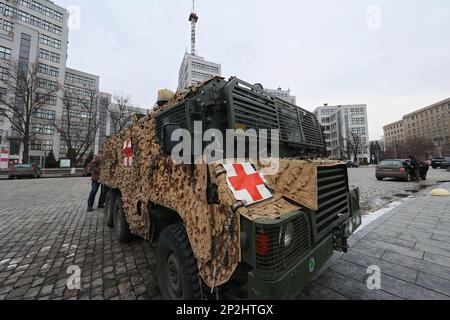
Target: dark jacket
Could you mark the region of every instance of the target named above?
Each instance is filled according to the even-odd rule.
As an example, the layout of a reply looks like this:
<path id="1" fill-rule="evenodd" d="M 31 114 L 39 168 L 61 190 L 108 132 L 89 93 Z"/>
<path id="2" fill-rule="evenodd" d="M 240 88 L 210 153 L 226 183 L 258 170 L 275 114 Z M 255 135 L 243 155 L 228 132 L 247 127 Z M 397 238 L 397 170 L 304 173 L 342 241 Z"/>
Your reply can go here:
<path id="1" fill-rule="evenodd" d="M 94 159 L 88 166 L 88 169 L 91 173 L 92 171 L 92 181 L 97 182 L 99 182 L 100 178 L 100 170 L 103 159 L 101 155 L 97 155 Z"/>
<path id="2" fill-rule="evenodd" d="M 411 161 L 411 166 L 413 170 L 418 170 L 420 169 L 420 165 L 418 160 L 414 157 L 410 159 Z"/>

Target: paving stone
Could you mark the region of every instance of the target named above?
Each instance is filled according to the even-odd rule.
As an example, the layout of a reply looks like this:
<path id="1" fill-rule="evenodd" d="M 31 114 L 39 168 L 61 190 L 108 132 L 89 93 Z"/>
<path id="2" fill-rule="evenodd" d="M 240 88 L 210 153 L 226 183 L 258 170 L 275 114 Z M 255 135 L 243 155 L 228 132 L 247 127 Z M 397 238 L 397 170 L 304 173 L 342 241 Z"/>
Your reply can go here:
<path id="1" fill-rule="evenodd" d="M 415 248 L 416 249 L 425 251 L 425 255 L 428 253 L 432 253 L 446 257 L 450 258 L 450 246 L 449 246 L 444 243 L 436 241 L 431 240 L 426 244 L 418 242 L 417 241 Z"/>
<path id="2" fill-rule="evenodd" d="M 401 239 L 395 238 L 391 236 L 374 231 L 364 238 L 366 240 L 375 240 L 384 242 L 412 249 L 415 247 L 415 242 L 410 241 Z"/>
<path id="3" fill-rule="evenodd" d="M 422 259 L 424 255 L 424 252 L 420 250 L 412 249 L 382 241 L 374 240 L 369 240 L 364 239 L 360 243 L 367 246 L 371 246 L 385 250 L 389 250 L 406 256 L 411 257 L 418 259 Z"/>
<path id="4" fill-rule="evenodd" d="M 434 276 L 429 274 L 423 273 L 419 273 L 417 280 L 417 284 L 421 286 L 437 292 L 439 292 L 446 295 L 450 298 L 450 280 L 445 279 Z"/>
<path id="5" fill-rule="evenodd" d="M 382 260 L 391 262 L 408 268 L 426 273 L 444 278 L 450 281 L 450 268 L 446 267 L 433 263 L 425 261 L 412 258 L 393 252 L 388 251 L 383 255 Z"/>
<path id="6" fill-rule="evenodd" d="M 428 252 L 426 252 L 424 258 L 424 260 L 430 262 L 441 265 L 448 268 L 449 272 L 450 270 L 450 258 L 440 255 Z"/>
<path id="7" fill-rule="evenodd" d="M 400 266 L 400 265 L 388 262 L 355 252 L 350 252 L 342 257 L 342 259 L 359 265 L 363 267 L 367 268 L 371 266 L 376 266 L 380 267 L 381 272 L 385 274 L 414 284 L 417 278 L 418 271 Z"/>
<path id="8" fill-rule="evenodd" d="M 325 287 L 341 294 L 353 300 L 399 300 L 399 298 L 393 295 L 388 293 L 381 290 L 369 290 L 366 284 L 362 282 L 355 280 L 340 274 L 333 271 L 328 270 L 321 276 L 317 280 L 318 283 Z"/>

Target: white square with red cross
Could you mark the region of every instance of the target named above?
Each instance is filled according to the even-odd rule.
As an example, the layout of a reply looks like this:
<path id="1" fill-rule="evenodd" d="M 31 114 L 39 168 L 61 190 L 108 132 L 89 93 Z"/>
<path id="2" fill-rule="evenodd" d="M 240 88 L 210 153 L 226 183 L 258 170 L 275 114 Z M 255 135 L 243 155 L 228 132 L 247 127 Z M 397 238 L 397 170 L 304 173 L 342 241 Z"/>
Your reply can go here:
<path id="1" fill-rule="evenodd" d="M 126 139 L 128 140 L 124 141 L 123 147 L 124 159 L 124 165 L 125 167 L 129 167 L 133 165 L 133 156 L 132 143 L 131 139 Z"/>
<path id="2" fill-rule="evenodd" d="M 267 200 L 273 197 L 272 193 L 267 187 L 267 182 L 264 178 L 263 174 L 259 172 L 249 163 L 245 163 L 241 164 L 223 164 L 227 174 L 227 183 L 234 196 L 237 201 L 243 201 L 248 206 L 263 201 Z"/>

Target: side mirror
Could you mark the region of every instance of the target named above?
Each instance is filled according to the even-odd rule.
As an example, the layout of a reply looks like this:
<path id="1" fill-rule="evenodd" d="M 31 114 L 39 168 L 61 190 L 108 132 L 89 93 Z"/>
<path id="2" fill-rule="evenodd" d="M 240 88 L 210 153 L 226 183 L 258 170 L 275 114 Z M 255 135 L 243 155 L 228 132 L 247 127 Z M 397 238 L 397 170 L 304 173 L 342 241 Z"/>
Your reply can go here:
<path id="1" fill-rule="evenodd" d="M 173 150 L 179 143 L 179 141 L 172 141 L 172 137 L 174 132 L 179 129 L 183 129 L 180 125 L 176 124 L 165 124 L 163 128 L 163 138 L 162 136 L 163 142 L 163 148 L 164 152 L 168 155 L 171 155 Z"/>

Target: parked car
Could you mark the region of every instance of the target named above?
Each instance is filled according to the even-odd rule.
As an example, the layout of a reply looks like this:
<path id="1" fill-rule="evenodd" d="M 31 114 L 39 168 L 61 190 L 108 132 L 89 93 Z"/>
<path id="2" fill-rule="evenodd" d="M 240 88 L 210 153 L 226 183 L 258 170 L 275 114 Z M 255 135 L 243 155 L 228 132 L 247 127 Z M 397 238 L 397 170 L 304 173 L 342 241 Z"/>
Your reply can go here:
<path id="1" fill-rule="evenodd" d="M 360 166 L 360 164 L 356 162 L 348 161 L 347 164 L 347 168 L 359 168 Z"/>
<path id="2" fill-rule="evenodd" d="M 387 178 L 393 178 L 403 180 L 409 182 L 413 181 L 413 174 L 409 160 L 383 160 L 380 164 L 376 169 L 376 176 L 377 180 L 381 181 Z M 427 163 L 419 160 L 420 167 L 420 171 L 421 179 L 426 181 L 429 168 Z"/>
<path id="3" fill-rule="evenodd" d="M 448 159 L 445 163 L 441 164 L 441 168 L 443 169 L 447 169 L 445 170 L 450 171 L 449 168 L 450 170 L 450 159 Z"/>
<path id="4" fill-rule="evenodd" d="M 450 162 L 450 158 L 436 158 L 432 160 L 431 166 L 433 169 L 437 169 L 439 168 L 443 169 L 447 168 L 446 164 L 449 160 Z"/>
<path id="5" fill-rule="evenodd" d="M 15 178 L 22 178 L 27 177 L 37 179 L 41 177 L 42 173 L 41 168 L 38 166 L 34 164 L 15 164 L 9 174 L 9 179 L 11 180 Z"/>

